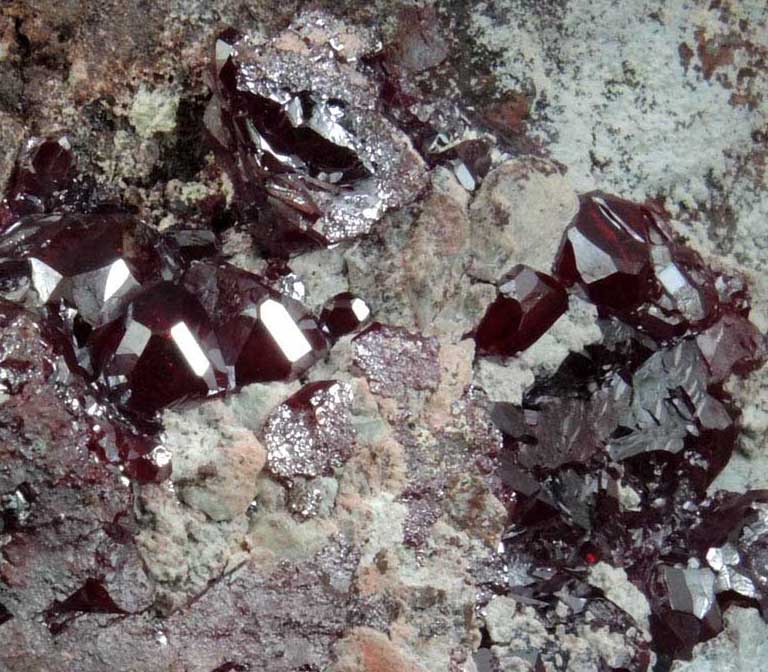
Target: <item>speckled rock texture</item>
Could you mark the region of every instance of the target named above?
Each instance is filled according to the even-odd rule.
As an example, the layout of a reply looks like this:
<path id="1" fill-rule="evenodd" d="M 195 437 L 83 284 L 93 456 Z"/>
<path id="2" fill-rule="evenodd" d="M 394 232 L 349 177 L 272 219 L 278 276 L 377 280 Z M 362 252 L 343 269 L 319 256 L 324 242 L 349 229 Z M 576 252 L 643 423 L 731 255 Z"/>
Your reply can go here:
<path id="1" fill-rule="evenodd" d="M 61 506 L 93 507 L 95 528 L 69 517 L 59 539 L 53 512 L 38 522 L 54 540 L 31 548 L 8 547 L 0 526 L 0 672 L 588 672 L 631 668 L 627 640 L 640 649 L 649 640 L 649 603 L 623 571 L 598 562 L 587 578 L 600 602 L 621 613 L 628 638 L 583 619 L 567 632 L 544 622 L 532 606 L 500 593 L 507 573 L 498 549 L 508 518 L 485 457 L 498 453 L 503 439 L 488 417 L 488 401 L 520 403 L 524 392 L 602 337 L 595 307 L 576 297 L 545 336 L 510 363 L 476 358 L 471 332 L 496 294 L 495 279 L 518 263 L 549 274 L 564 229 L 578 208 L 577 194 L 597 188 L 655 204 L 669 215 L 676 233 L 716 268 L 746 273 L 751 286 L 754 323 L 768 330 L 768 8 L 763 0 L 425 0 L 416 11 L 411 0 L 219 0 L 6 0 L 0 6 L 0 187 L 8 180 L 18 149 L 27 137 L 66 130 L 83 169 L 94 177 L 101 194 L 159 231 L 213 222 L 229 261 L 248 270 L 268 271 L 232 214 L 233 186 L 205 140 L 204 119 L 215 36 L 228 25 L 261 36 L 277 35 L 301 10 L 319 9 L 400 49 L 399 66 L 429 100 L 461 100 L 473 125 L 495 138 L 495 166 L 475 190 L 445 166 L 432 169 L 421 200 L 386 214 L 368 236 L 297 256 L 275 284 L 316 311 L 335 294 L 351 291 L 369 304 L 375 323 L 334 343 L 326 357 L 300 381 L 251 385 L 229 397 L 164 411 L 162 442 L 174 464 L 170 481 L 139 485 L 91 463 L 61 401 L 45 398 L 41 409 L 65 429 L 57 436 L 34 430 L 28 444 L 39 460 L 27 478 L 17 472 L 24 460 L 0 445 L 0 497 L 12 494 L 11 482 L 71 479 Z M 119 614 L 84 613 L 54 635 L 42 617 L 62 577 L 46 574 L 45 561 L 57 553 L 78 578 L 91 571 L 74 551 L 107 547 L 115 502 L 132 511 L 131 544 L 119 550 L 126 583 L 141 584 L 140 601 Z M 724 383 L 741 410 L 739 448 L 710 491 L 768 488 L 768 368 Z M 658 660 L 654 672 L 756 672 L 768 657 L 766 626 L 755 609 L 733 607 L 721 634 L 694 649 L 693 661 Z M 343 413 L 307 420 L 298 439 L 284 428 L 295 421 L 289 404 L 305 385 L 326 381 L 343 401 Z M 4 597 L 4 586 L 24 579 L 40 583 L 34 604 L 13 604 Z M 0 444 L 13 409 L 0 394 Z M 622 506 L 632 509 L 634 492 L 622 492 Z M 321 446 L 322 455 L 300 452 L 307 446 Z"/>

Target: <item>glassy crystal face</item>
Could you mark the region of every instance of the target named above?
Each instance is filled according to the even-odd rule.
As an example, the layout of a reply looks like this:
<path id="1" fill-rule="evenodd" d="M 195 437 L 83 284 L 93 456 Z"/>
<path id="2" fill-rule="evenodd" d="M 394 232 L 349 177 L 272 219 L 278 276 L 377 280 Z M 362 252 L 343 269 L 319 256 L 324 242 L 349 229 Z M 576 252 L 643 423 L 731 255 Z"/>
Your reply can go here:
<path id="1" fill-rule="evenodd" d="M 660 341 L 667 341 L 711 323 L 718 315 L 718 297 L 714 276 L 697 254 L 673 241 L 661 225 L 658 216 L 648 207 L 599 192 L 594 192 L 581 197 L 579 212 L 566 232 L 554 266 L 555 275 L 567 286 L 578 284 L 590 300 L 608 314 L 617 315 L 626 323 Z"/>
<path id="2" fill-rule="evenodd" d="M 410 202 L 425 183 L 424 165 L 404 134 L 377 111 L 377 90 L 358 67 L 357 55 L 352 56 L 325 23 L 306 15 L 281 38 L 265 41 L 228 32 L 218 39 L 215 50 L 214 95 L 206 115 L 207 128 L 219 146 L 219 153 L 232 176 L 244 215 L 253 219 L 253 229 L 256 242 L 276 254 L 289 254 L 306 246 L 333 243 L 366 234 L 386 210 Z"/>
<path id="3" fill-rule="evenodd" d="M 328 300 L 323 307 L 319 317 L 323 330 L 334 340 L 359 330 L 370 321 L 371 311 L 365 301 L 351 293 L 346 292 L 337 295 Z"/>
<path id="4" fill-rule="evenodd" d="M 327 342 L 316 320 L 307 309 L 298 302 L 271 289 L 264 280 L 255 275 L 226 264 L 214 264 L 202 262 L 192 265 L 183 277 L 182 285 L 199 299 L 210 317 L 219 343 L 224 364 L 233 372 L 235 385 L 242 386 L 250 383 L 295 379 L 326 354 Z"/>
<path id="5" fill-rule="evenodd" d="M 8 186 L 4 202 L 5 214 L 0 216 L 0 228 L 25 215 L 49 212 L 57 206 L 66 203 L 72 192 L 65 191 L 75 177 L 75 163 L 69 140 L 65 136 L 30 139 L 22 150 Z"/>
<path id="6" fill-rule="evenodd" d="M 526 349 L 541 337 L 568 308 L 568 300 L 565 288 L 554 278 L 523 265 L 518 265 L 500 280 L 497 298 L 488 308 L 475 333 L 475 340 L 478 354 L 487 355 L 508 356 Z"/>
<path id="7" fill-rule="evenodd" d="M 173 403 L 192 397 L 205 397 L 229 389 L 232 376 L 226 365 L 209 316 L 199 299 L 184 288 L 169 282 L 161 282 L 144 290 L 129 303 L 120 317 L 94 331 L 89 346 L 95 373 L 118 402 L 137 414 L 150 415 Z"/>
<path id="8" fill-rule="evenodd" d="M 156 252 L 154 235 L 128 214 L 51 214 L 25 217 L 9 228 L 0 243 L 0 255 L 26 262 L 25 274 L 29 288 L 34 289 L 41 304 L 64 305 L 75 310 L 79 319 L 92 327 L 111 319 L 121 310 L 127 297 L 133 294 L 145 283 L 160 279 L 162 272 L 161 256 Z"/>

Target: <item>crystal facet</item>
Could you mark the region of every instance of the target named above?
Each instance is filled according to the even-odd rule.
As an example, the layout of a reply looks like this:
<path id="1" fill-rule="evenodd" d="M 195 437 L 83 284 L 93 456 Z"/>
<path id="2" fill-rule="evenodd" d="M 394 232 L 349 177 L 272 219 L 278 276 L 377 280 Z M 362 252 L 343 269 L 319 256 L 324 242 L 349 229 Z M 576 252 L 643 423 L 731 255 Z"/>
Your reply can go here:
<path id="1" fill-rule="evenodd" d="M 192 265 L 183 278 L 183 286 L 198 298 L 210 317 L 218 338 L 224 363 L 234 372 L 235 383 L 240 386 L 255 382 L 295 379 L 325 354 L 327 347 L 326 339 L 313 316 L 302 304 L 273 290 L 260 277 L 229 265 L 200 262 Z"/>
<path id="2" fill-rule="evenodd" d="M 507 356 L 526 349 L 542 336 L 568 308 L 568 301 L 566 291 L 558 281 L 551 277 L 520 264 L 514 268 L 499 281 L 499 295 L 488 308 L 475 333 L 478 354 Z"/>
<path id="3" fill-rule="evenodd" d="M 365 301 L 351 293 L 346 292 L 337 295 L 328 300 L 323 307 L 319 318 L 324 331 L 334 340 L 359 330 L 370 320 L 371 312 Z"/>

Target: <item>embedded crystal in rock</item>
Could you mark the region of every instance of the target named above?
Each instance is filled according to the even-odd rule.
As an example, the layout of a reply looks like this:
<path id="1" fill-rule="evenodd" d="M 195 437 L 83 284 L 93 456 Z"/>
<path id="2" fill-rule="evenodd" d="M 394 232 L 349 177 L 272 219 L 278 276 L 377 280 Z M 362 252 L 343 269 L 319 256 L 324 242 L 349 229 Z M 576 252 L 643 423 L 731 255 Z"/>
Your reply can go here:
<path id="1" fill-rule="evenodd" d="M 326 302 L 320 314 L 320 320 L 323 330 L 334 340 L 358 330 L 369 321 L 371 311 L 365 301 L 348 292 L 344 292 L 333 297 Z"/>
<path id="2" fill-rule="evenodd" d="M 567 285 L 579 284 L 590 300 L 606 312 L 620 317 L 623 321 L 656 339 L 665 342 L 706 326 L 718 316 L 719 305 L 715 274 L 705 267 L 700 257 L 693 251 L 675 242 L 665 231 L 657 215 L 648 207 L 599 192 L 592 192 L 581 197 L 579 212 L 565 233 L 554 267 L 555 275 Z"/>
<path id="3" fill-rule="evenodd" d="M 121 316 L 94 331 L 88 343 L 95 372 L 116 401 L 137 414 L 150 415 L 168 405 L 192 397 L 204 397 L 221 392 L 231 387 L 231 373 L 222 359 L 221 351 L 208 314 L 197 298 L 182 287 L 169 282 L 161 282 L 144 290 L 129 303 Z"/>
<path id="4" fill-rule="evenodd" d="M 192 265 L 183 277 L 182 284 L 201 302 L 211 319 L 225 365 L 233 371 L 236 385 L 241 386 L 251 383 L 295 379 L 326 354 L 327 346 L 326 339 L 314 317 L 302 304 L 274 290 L 260 277 L 227 264 L 200 262 Z"/>
<path id="5" fill-rule="evenodd" d="M 478 354 L 506 356 L 526 349 L 542 336 L 568 308 L 568 301 L 566 291 L 556 279 L 520 264 L 503 277 L 499 283 L 499 295 L 489 307 L 476 330 L 475 337 Z"/>
<path id="6" fill-rule="evenodd" d="M 214 95 L 206 115 L 206 124 L 233 179 L 244 217 L 251 220 L 256 243 L 278 254 L 291 253 L 308 245 L 329 244 L 366 234 L 386 210 L 409 203 L 425 184 L 425 166 L 404 135 L 376 109 L 378 93 L 374 84 L 367 80 L 357 58 L 345 52 L 345 41 L 333 32 L 341 29 L 325 17 L 311 13 L 299 17 L 285 33 L 269 41 L 228 31 L 217 40 L 213 77 Z"/>
<path id="7" fill-rule="evenodd" d="M 351 424 L 350 408 L 352 400 L 352 391 L 348 384 L 336 381 L 321 381 L 308 384 L 278 407 L 267 419 L 263 432 L 267 455 L 267 467 L 275 475 L 288 480 L 298 477 L 316 477 L 330 474 L 351 456 L 354 443 L 354 431 Z"/>
<path id="8" fill-rule="evenodd" d="M 64 304 L 75 309 L 79 319 L 92 326 L 113 319 L 122 307 L 127 297 L 133 294 L 144 282 L 160 279 L 162 270 L 160 257 L 154 249 L 154 235 L 132 216 L 123 214 L 50 214 L 25 217 L 7 231 L 0 243 L 0 255 L 26 261 L 30 286 L 37 292 L 37 298 L 41 303 Z"/>
<path id="9" fill-rule="evenodd" d="M 25 215 L 49 212 L 62 202 L 66 196 L 63 192 L 73 179 L 75 166 L 74 157 L 68 137 L 55 137 L 35 138 L 29 139 L 21 152 L 8 186 L 5 203 L 7 211 L 4 217 L 0 214 L 0 228 Z"/>
<path id="10" fill-rule="evenodd" d="M 375 393 L 394 398 L 404 398 L 409 390 L 435 390 L 439 382 L 438 348 L 437 339 L 412 333 L 402 328 L 378 323 L 374 323 L 353 339 L 355 356 L 354 363 L 368 380 L 371 390 Z"/>

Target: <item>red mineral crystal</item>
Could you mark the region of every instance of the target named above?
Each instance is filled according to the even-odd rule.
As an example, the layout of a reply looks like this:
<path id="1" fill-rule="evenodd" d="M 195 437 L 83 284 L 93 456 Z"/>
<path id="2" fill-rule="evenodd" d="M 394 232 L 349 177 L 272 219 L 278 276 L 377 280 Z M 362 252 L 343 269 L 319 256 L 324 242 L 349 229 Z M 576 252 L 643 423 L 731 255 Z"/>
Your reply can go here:
<path id="1" fill-rule="evenodd" d="M 672 240 L 656 213 L 648 207 L 599 192 L 592 192 L 581 197 L 578 214 L 565 233 L 554 267 L 555 275 L 567 286 L 578 284 L 588 298 L 606 314 L 615 315 L 631 326 L 662 342 L 699 330 L 717 318 L 719 306 L 715 274 L 708 269 L 696 253 Z"/>
<path id="2" fill-rule="evenodd" d="M 334 340 L 359 330 L 369 321 L 371 312 L 369 307 L 363 300 L 350 293 L 346 292 L 337 295 L 328 300 L 323 307 L 319 318 L 324 331 Z"/>
<path id="3" fill-rule="evenodd" d="M 518 265 L 503 277 L 499 283 L 499 294 L 495 301 L 489 306 L 476 331 L 475 338 L 478 354 L 508 356 L 526 349 L 541 337 L 568 308 L 567 294 L 563 286 L 553 278 L 523 265 Z"/>
<path id="4" fill-rule="evenodd" d="M 169 282 L 161 282 L 144 290 L 131 300 L 120 317 L 94 331 L 89 341 L 89 348 L 95 373 L 114 399 L 131 411 L 140 415 L 150 415 L 175 402 L 194 397 L 205 397 L 222 392 L 232 386 L 232 373 L 225 363 L 210 317 L 197 297 L 182 287 Z"/>
<path id="5" fill-rule="evenodd" d="M 316 320 L 302 304 L 271 289 L 264 279 L 230 265 L 201 262 L 192 265 L 183 278 L 182 283 L 186 289 L 197 297 L 209 315 L 216 334 L 224 364 L 233 372 L 235 384 L 239 386 L 251 383 L 295 379 L 326 354 L 327 342 Z"/>

